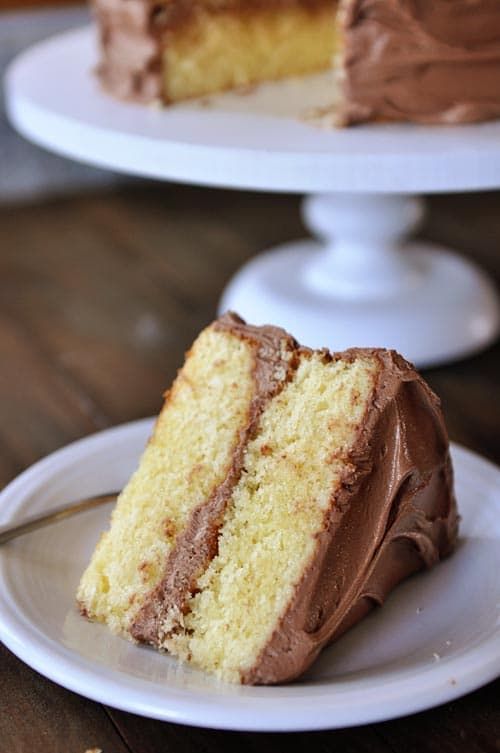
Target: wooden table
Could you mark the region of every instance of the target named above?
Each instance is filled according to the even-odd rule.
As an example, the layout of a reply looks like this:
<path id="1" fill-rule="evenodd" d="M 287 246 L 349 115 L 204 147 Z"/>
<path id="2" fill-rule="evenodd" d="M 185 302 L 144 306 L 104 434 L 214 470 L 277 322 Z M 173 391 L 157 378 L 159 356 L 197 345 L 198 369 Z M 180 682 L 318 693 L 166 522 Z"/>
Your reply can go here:
<path id="1" fill-rule="evenodd" d="M 213 317 L 222 286 L 242 262 L 264 247 L 302 235 L 297 198 L 138 183 L 113 193 L 64 198 L 41 204 L 0 210 L 0 486 L 6 483 L 34 461 L 68 442 L 108 426 L 155 413 L 160 408 L 162 391 L 173 377 L 186 349 L 199 329 Z M 491 753 L 500 751 L 500 681 L 442 707 L 404 719 L 340 731 L 288 735 L 232 733 L 196 729 L 148 720 L 100 705 L 58 687 L 37 674 L 0 646 L 0 753 L 82 753 L 95 747 L 106 753 L 180 753 L 191 750 L 213 753 L 238 747 L 238 751 L 322 751 L 386 753 Z M 500 345 L 475 357 L 425 374 L 442 397 L 451 437 L 499 463 L 499 385 Z M 472 254 L 499 279 L 500 275 L 500 193 L 434 198 L 423 234 Z"/>

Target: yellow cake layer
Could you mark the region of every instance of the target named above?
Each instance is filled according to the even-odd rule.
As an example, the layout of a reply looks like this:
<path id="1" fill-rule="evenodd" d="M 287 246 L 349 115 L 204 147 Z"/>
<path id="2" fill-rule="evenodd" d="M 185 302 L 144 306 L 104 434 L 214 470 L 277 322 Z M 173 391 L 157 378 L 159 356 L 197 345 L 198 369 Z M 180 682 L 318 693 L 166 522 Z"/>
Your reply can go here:
<path id="1" fill-rule="evenodd" d="M 328 3 L 324 8 L 306 9 L 299 6 L 253 9 L 238 13 L 234 10 L 216 12 L 201 8 L 190 20 L 166 36 L 163 58 L 163 77 L 164 95 L 167 101 L 175 101 L 204 95 L 223 90 L 250 85 L 262 81 L 309 73 L 331 67 L 336 49 L 336 29 L 335 20 L 336 4 Z"/>
<path id="2" fill-rule="evenodd" d="M 185 617 L 186 632 L 171 637 L 164 645 L 172 652 L 200 667 L 230 681 L 240 681 L 240 673 L 251 668 L 273 632 L 293 596 L 295 587 L 315 553 L 315 535 L 322 529 L 326 512 L 339 485 L 349 453 L 373 392 L 379 365 L 375 358 L 363 356 L 351 363 L 341 360 L 325 364 L 319 354 L 304 356 L 292 381 L 270 403 L 261 417 L 259 433 L 248 445 L 244 460 L 245 471 L 235 489 L 221 529 L 218 553 L 198 582 L 199 591 L 189 602 L 190 611 Z"/>
<path id="3" fill-rule="evenodd" d="M 252 348 L 235 336 L 208 328 L 199 336 L 169 395 L 138 469 L 122 493 L 113 512 L 111 530 L 102 536 L 80 584 L 77 596 L 81 607 L 90 618 L 106 622 L 114 632 L 126 633 L 130 623 L 145 597 L 162 577 L 169 552 L 177 535 L 183 528 L 191 511 L 205 501 L 226 476 L 241 427 L 245 425 L 254 387 L 252 373 L 254 360 Z"/>

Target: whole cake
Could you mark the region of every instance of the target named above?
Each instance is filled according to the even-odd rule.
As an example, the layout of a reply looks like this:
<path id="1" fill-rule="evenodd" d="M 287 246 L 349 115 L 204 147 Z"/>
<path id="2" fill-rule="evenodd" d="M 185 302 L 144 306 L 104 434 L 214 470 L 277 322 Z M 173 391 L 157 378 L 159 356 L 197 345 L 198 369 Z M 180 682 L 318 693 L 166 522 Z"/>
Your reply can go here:
<path id="1" fill-rule="evenodd" d="M 427 123 L 465 123 L 500 117 L 500 2 L 496 0 L 93 0 L 100 34 L 101 58 L 98 71 L 104 86 L 119 97 L 168 103 L 233 88 L 334 67 L 340 98 L 329 116 L 333 124 L 346 125 L 367 121 L 406 120 Z"/>
<path id="2" fill-rule="evenodd" d="M 77 596 L 82 614 L 133 640 L 147 642 L 228 681 L 255 684 L 281 683 L 300 676 L 324 647 L 383 601 L 394 586 L 415 571 L 430 567 L 452 551 L 458 531 L 447 436 L 438 399 L 408 362 L 391 350 L 357 349 L 335 354 L 299 347 L 292 337 L 278 327 L 252 327 L 228 313 L 204 330 L 193 345 L 166 400 L 138 468 L 117 501 L 109 531 L 102 536 L 81 581 Z"/>

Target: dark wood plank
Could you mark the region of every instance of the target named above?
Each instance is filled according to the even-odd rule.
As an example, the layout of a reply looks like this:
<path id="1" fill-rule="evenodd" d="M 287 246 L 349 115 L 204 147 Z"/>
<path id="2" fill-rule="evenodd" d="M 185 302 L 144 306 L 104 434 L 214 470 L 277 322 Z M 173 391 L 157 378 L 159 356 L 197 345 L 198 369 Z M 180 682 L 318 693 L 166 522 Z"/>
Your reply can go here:
<path id="1" fill-rule="evenodd" d="M 307 753 L 313 749 L 316 753 L 325 753 L 329 751 L 340 751 L 344 753 L 391 753 L 391 748 L 374 729 L 369 726 L 328 732 L 290 733 L 246 733 L 210 730 L 170 724 L 141 718 L 133 715 L 109 709 L 108 711 L 124 739 L 132 750 L 144 753 L 161 753 L 170 749 L 178 753 L 188 753 L 193 750 L 202 753 L 217 753 L 224 750 L 237 751 L 242 753 Z"/>
<path id="2" fill-rule="evenodd" d="M 500 192 L 439 195 L 427 197 L 428 212 L 421 230 L 421 235 L 461 252 L 480 263 L 500 282 L 499 246 L 500 232 Z"/>
<path id="3" fill-rule="evenodd" d="M 459 751 L 465 753 L 498 753 L 500 749 L 500 679 L 484 688 L 456 701 L 426 712 L 402 719 L 377 725 L 377 730 L 380 735 L 390 746 L 391 750 L 409 753 L 455 753 Z"/>
<path id="4" fill-rule="evenodd" d="M 87 700 L 50 682 L 18 660 L 0 644 L 0 753 L 82 753 L 91 748 L 99 748 L 105 753 L 129 753 L 129 749 L 123 741 L 103 709 L 97 704 Z"/>
<path id="5" fill-rule="evenodd" d="M 35 9 L 40 9 L 44 7 L 48 7 L 70 5 L 74 4 L 73 0 L 0 0 L 0 11 L 6 11 Z"/>
<path id="6" fill-rule="evenodd" d="M 10 456 L 11 460 L 6 469 L 7 476 L 0 476 L 0 482 L 6 483 L 12 475 L 60 445 L 107 425 L 108 420 L 91 398 L 62 370 L 53 362 L 51 354 L 47 354 L 40 345 L 35 342 L 31 332 L 19 322 L 3 314 L 0 302 L 0 339 L 2 352 L 0 374 L 0 442 L 5 448 L 4 460 Z"/>

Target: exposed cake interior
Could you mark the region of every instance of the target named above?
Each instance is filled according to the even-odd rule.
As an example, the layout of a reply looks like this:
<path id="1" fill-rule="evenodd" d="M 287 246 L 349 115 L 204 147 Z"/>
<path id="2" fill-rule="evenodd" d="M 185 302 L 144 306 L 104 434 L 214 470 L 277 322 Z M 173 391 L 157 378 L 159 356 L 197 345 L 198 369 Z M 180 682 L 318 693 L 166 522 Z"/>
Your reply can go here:
<path id="1" fill-rule="evenodd" d="M 113 631 L 128 634 L 130 623 L 141 604 L 163 575 L 169 553 L 178 534 L 185 526 L 191 512 L 210 497 L 212 492 L 224 479 L 230 466 L 241 427 L 245 424 L 253 392 L 252 370 L 254 365 L 252 348 L 238 338 L 208 329 L 199 337 L 173 387 L 166 397 L 165 408 L 160 415 L 139 467 L 122 493 L 114 510 L 110 532 L 103 535 L 79 587 L 78 598 L 85 612 L 94 619 L 106 622 Z"/>
<path id="2" fill-rule="evenodd" d="M 198 592 L 189 600 L 183 628 L 164 646 L 227 680 L 238 681 L 243 673 L 252 668 L 284 614 L 304 571 L 314 558 L 318 534 L 323 530 L 332 499 L 341 484 L 346 462 L 373 391 L 379 366 L 375 358 L 362 357 L 351 362 L 341 360 L 326 362 L 321 354 L 304 353 L 293 379 L 269 404 L 262 415 L 257 435 L 249 442 L 244 458 L 244 472 L 235 488 L 220 531 L 218 553 L 198 582 Z"/>
<path id="3" fill-rule="evenodd" d="M 334 7 L 331 1 L 289 0 L 289 2 L 248 3 L 246 7 L 232 3 L 221 3 L 216 8 L 201 2 L 178 27 L 166 32 L 163 56 L 163 95 L 170 102 L 260 82 L 309 73 L 329 67 L 335 51 L 336 33 L 334 21 Z"/>

